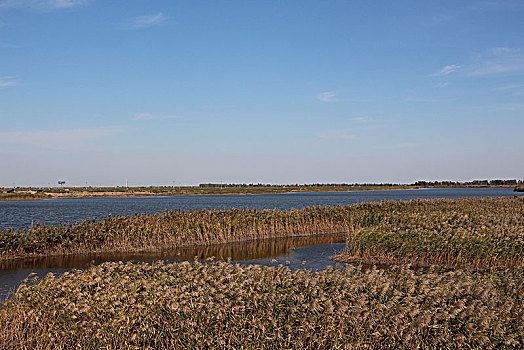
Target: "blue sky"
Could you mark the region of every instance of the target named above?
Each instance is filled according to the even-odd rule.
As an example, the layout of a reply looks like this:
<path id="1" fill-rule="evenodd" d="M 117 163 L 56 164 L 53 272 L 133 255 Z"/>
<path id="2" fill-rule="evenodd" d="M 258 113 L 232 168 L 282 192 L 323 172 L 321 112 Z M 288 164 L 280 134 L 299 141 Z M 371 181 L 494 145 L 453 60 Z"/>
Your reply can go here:
<path id="1" fill-rule="evenodd" d="M 130 1 L 72 0 L 0 0 L 0 186 L 24 185 L 45 186 L 64 179 L 69 185 L 124 185 L 126 177 L 131 185 L 184 185 L 204 182 L 267 183 L 393 182 L 408 183 L 418 180 L 455 180 L 524 178 L 524 1 Z"/>

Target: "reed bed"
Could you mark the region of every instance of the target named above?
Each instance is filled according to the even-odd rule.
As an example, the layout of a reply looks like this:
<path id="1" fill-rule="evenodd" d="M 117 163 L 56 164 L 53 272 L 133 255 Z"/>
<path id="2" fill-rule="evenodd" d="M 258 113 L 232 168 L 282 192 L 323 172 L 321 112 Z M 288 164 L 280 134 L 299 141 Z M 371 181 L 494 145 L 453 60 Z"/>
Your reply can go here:
<path id="1" fill-rule="evenodd" d="M 164 211 L 153 214 L 137 214 L 130 216 L 110 217 L 103 220 L 87 219 L 79 223 L 54 226 L 38 225 L 18 231 L 12 229 L 0 230 L 0 259 L 80 253 L 152 251 L 171 248 L 272 238 L 305 236 L 332 233 L 348 233 L 348 251 L 337 259 L 347 261 L 362 261 L 370 263 L 408 263 L 422 265 L 438 264 L 448 266 L 501 267 L 524 266 L 524 198 L 479 198 L 474 199 L 441 199 L 380 202 L 331 207 L 311 207 L 286 211 L 245 209 L 185 211 Z"/>
<path id="2" fill-rule="evenodd" d="M 344 271 L 329 269 L 314 274 L 301 270 L 292 273 L 285 267 L 242 266 L 223 263 L 186 262 L 173 264 L 159 262 L 154 264 L 108 263 L 92 267 L 85 271 L 75 271 L 56 277 L 50 275 L 39 283 L 23 285 L 0 308 L 0 343 L 4 349 L 47 349 L 95 348 L 106 349 L 164 348 L 180 349 L 235 348 L 241 349 L 375 348 L 500 348 L 524 346 L 524 271 L 516 269 L 500 272 L 441 271 L 435 267 L 420 273 L 404 267 L 384 270 L 349 267 Z"/>
<path id="3" fill-rule="evenodd" d="M 288 237 L 347 232 L 350 228 L 349 215 L 350 207 L 310 207 L 305 209 L 284 211 L 275 210 L 235 209 L 228 210 L 164 211 L 153 214 L 137 214 L 130 216 L 110 217 L 103 220 L 87 219 L 79 223 L 54 226 L 37 225 L 17 231 L 12 229 L 0 229 L 0 259 L 7 259 L 17 257 L 73 253 L 142 251 L 185 246 L 232 242 L 281 237 Z"/>
<path id="4" fill-rule="evenodd" d="M 348 236 L 346 252 L 336 258 L 339 262 L 362 261 L 368 263 L 392 264 L 407 263 L 415 265 L 424 265 L 437 264 L 449 267 L 466 266 L 476 268 L 490 267 L 497 268 L 524 266 L 524 198 L 481 198 L 455 200 L 451 199 L 425 200 L 380 204 L 369 212 L 376 212 L 381 218 L 363 225 L 352 234 Z"/>
<path id="5" fill-rule="evenodd" d="M 0 201 L 3 200 L 7 200 L 7 201 L 11 200 L 15 201 L 24 200 L 36 200 L 41 199 L 50 198 L 50 195 L 43 193 L 33 193 L 25 192 L 19 193 L 21 192 L 11 193 L 1 193 L 0 191 Z"/>

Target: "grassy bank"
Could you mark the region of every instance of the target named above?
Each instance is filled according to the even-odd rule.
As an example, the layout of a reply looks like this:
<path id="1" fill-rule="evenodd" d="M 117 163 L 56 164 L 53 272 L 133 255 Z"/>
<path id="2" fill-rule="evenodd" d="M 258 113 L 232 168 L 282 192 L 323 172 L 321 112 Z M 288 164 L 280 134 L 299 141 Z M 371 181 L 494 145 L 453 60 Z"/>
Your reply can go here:
<path id="1" fill-rule="evenodd" d="M 447 266 L 502 267 L 524 266 L 524 198 L 483 198 L 479 199 L 441 199 L 370 203 L 333 207 L 310 207 L 298 210 L 254 210 L 248 209 L 184 211 L 165 211 L 154 214 L 139 214 L 123 217 L 111 217 L 101 221 L 87 219 L 81 223 L 56 226 L 39 225 L 19 231 L 11 230 L 0 230 L 0 259 L 44 255 L 99 252 L 127 252 L 260 239 L 301 236 L 340 232 L 348 232 L 348 251 L 339 260 L 355 260 L 373 263 L 396 263 L 405 262 L 422 265 L 439 264 Z"/>
<path id="2" fill-rule="evenodd" d="M 345 271 L 327 270 L 314 274 L 303 271 L 291 273 L 285 268 L 231 265 L 226 263 L 203 264 L 196 262 L 163 265 L 108 263 L 93 267 L 88 270 L 69 273 L 58 278 L 48 277 L 37 285 L 23 286 L 0 309 L 0 343 L 5 349 L 82 348 L 126 349 L 143 348 L 233 348 L 256 349 L 353 348 L 486 348 L 520 346 L 524 345 L 524 311 L 522 293 L 524 286 L 524 271 L 508 270 L 503 273 L 430 270 L 418 273 L 402 267 L 388 270 L 349 268 Z"/>
<path id="3" fill-rule="evenodd" d="M 362 261 L 368 263 L 392 264 L 407 263 L 418 265 L 440 264 L 449 267 L 463 266 L 476 267 L 503 267 L 524 266 L 524 198 L 453 199 L 425 200 L 369 205 L 380 219 L 371 219 L 371 222 L 362 222 L 361 227 L 348 237 L 346 252 L 337 258 L 338 261 Z"/>

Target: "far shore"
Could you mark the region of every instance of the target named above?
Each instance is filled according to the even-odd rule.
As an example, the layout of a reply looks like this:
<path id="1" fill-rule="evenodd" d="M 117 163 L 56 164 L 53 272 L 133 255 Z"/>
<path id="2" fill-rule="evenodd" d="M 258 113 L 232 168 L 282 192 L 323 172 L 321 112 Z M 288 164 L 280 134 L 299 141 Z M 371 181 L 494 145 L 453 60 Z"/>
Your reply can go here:
<path id="1" fill-rule="evenodd" d="M 314 185 L 296 186 L 244 186 L 204 187 L 196 186 L 174 187 L 114 187 L 110 188 L 106 187 L 81 187 L 59 188 L 30 188 L 0 189 L 0 200 L 33 200 L 67 198 L 89 198 L 112 197 L 143 197 L 166 196 L 205 195 L 240 195 L 263 194 L 290 193 L 325 192 L 369 191 L 386 190 L 399 190 L 433 188 L 475 188 L 498 187 L 514 188 L 514 185 L 476 185 L 469 184 L 465 185 L 440 185 L 432 186 L 410 185 L 356 185 L 340 186 L 322 185 L 318 186 Z M 517 185 L 515 192 L 520 189 Z"/>

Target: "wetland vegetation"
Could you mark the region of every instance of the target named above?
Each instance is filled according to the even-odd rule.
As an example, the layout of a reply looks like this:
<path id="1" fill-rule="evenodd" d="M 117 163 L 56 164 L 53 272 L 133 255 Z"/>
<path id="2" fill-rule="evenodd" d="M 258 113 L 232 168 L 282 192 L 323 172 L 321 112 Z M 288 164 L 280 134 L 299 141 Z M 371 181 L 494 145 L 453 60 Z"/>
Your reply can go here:
<path id="1" fill-rule="evenodd" d="M 407 202 L 383 203 L 376 206 L 368 203 L 370 216 L 378 216 L 379 219 L 367 218 L 372 221 L 363 225 L 348 236 L 347 251 L 338 257 L 338 261 L 363 261 L 369 263 L 409 263 L 415 265 L 427 265 L 436 264 L 451 267 L 463 266 L 472 267 L 524 267 L 524 198 L 481 198 L 455 200 L 447 199 L 411 201 Z"/>
<path id="2" fill-rule="evenodd" d="M 54 226 L 37 225 L 17 231 L 13 229 L 0 229 L 0 260 L 21 257 L 78 253 L 109 252 L 128 252 L 154 250 L 195 245 L 202 245 L 284 237 L 293 237 L 333 233 L 345 233 L 352 225 L 347 220 L 352 218 L 347 214 L 353 207 L 311 207 L 290 211 L 245 209 L 182 211 L 164 211 L 153 214 L 137 214 L 130 216 L 109 217 L 103 220 L 87 219 L 79 223 Z"/>
<path id="3" fill-rule="evenodd" d="M 524 343 L 524 312 L 522 294 L 524 278 L 522 270 L 499 272 L 470 272 L 463 270 L 449 271 L 432 268 L 422 272 L 401 267 L 385 270 L 348 267 L 343 271 L 328 269 L 314 274 L 301 270 L 292 273 L 285 267 L 244 266 L 221 263 L 184 262 L 173 264 L 141 264 L 105 263 L 86 270 L 67 273 L 59 277 L 49 276 L 39 283 L 23 285 L 0 309 L 0 342 L 6 349 L 69 348 L 131 349 L 142 348 L 187 348 L 196 349 L 219 348 L 251 349 L 360 348 L 483 348 L 518 347 Z"/>
<path id="4" fill-rule="evenodd" d="M 407 262 L 422 265 L 439 264 L 449 266 L 501 267 L 522 266 L 524 262 L 524 198 L 447 199 L 390 201 L 331 207 L 311 207 L 284 211 L 247 209 L 181 211 L 162 211 L 155 214 L 137 214 L 130 216 L 111 217 L 101 220 L 87 219 L 79 223 L 54 226 L 38 225 L 20 230 L 0 229 L 0 259 L 46 255 L 103 252 L 126 252 L 156 250 L 176 247 L 244 241 L 269 238 L 303 236 L 333 233 L 348 233 L 348 252 L 338 260 L 359 260 L 376 263 Z"/>
<path id="5" fill-rule="evenodd" d="M 89 219 L 77 224 L 54 226 L 39 225 L 22 230 L 0 230 L 1 259 L 7 261 L 16 256 L 33 256 L 95 251 L 131 251 L 173 246 L 187 246 L 275 237 L 316 235 L 334 232 L 347 232 L 347 250 L 335 259 L 354 262 L 343 270 L 329 269 L 315 273 L 302 270 L 291 272 L 287 267 L 243 266 L 219 262 L 133 264 L 108 263 L 24 284 L 0 308 L 0 344 L 7 348 L 170 348 L 508 348 L 524 346 L 524 197 L 504 198 L 442 199 L 376 202 L 334 207 L 312 207 L 289 211 L 248 209 L 183 211 L 168 211 L 99 220 Z M 361 262 L 388 266 L 384 268 L 362 267 Z"/>

